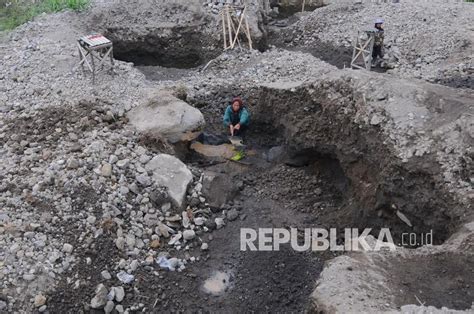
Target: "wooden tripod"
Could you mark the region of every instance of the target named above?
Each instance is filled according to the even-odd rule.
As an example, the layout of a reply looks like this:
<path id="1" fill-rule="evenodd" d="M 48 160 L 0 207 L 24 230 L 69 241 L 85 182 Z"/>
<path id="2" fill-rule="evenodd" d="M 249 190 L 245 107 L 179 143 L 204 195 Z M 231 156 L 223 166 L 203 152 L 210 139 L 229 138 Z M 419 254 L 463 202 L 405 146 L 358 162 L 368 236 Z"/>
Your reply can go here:
<path id="1" fill-rule="evenodd" d="M 236 42 L 241 49 L 241 45 L 239 37 L 240 33 L 243 32 L 248 42 L 249 49 L 253 49 L 252 46 L 252 41 L 249 24 L 246 15 L 246 6 L 243 6 L 243 8 L 234 7 L 230 5 L 225 5 L 220 14 L 221 16 L 224 47 L 224 50 L 230 49 L 234 49 Z"/>

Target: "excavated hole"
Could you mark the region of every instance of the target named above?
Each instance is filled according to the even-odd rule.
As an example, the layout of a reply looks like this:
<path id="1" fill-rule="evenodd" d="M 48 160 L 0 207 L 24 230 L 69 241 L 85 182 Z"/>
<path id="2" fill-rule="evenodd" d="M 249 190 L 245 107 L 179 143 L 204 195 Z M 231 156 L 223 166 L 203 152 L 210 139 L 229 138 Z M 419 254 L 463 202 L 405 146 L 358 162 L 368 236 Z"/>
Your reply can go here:
<path id="1" fill-rule="evenodd" d="M 308 210 L 307 203 L 318 204 L 320 200 L 316 197 L 297 207 L 305 207 L 304 210 L 315 216 L 320 224 L 340 229 L 345 228 L 372 228 L 375 235 L 382 228 L 389 228 L 396 243 L 401 245 L 402 233 L 414 233 L 421 237 L 433 231 L 433 244 L 442 244 L 458 226 L 459 217 L 448 216 L 448 209 L 458 206 L 455 201 L 447 197 L 447 193 L 439 189 L 430 172 L 415 170 L 417 165 L 400 166 L 398 159 L 386 147 L 379 131 L 374 128 L 361 128 L 334 109 L 339 108 L 342 104 L 332 105 L 332 101 L 326 98 L 327 92 L 323 89 L 315 92 L 319 95 L 312 98 L 304 88 L 295 92 L 260 88 L 245 91 L 221 90 L 211 93 L 210 99 L 193 99 L 191 102 L 200 108 L 206 116 L 211 132 L 223 132 L 221 124 L 221 115 L 224 109 L 226 95 L 241 95 L 250 100 L 249 107 L 252 113 L 252 128 L 248 131 L 247 141 L 251 146 L 265 151 L 274 146 L 284 145 L 286 159 L 282 162 L 289 165 L 316 169 L 316 173 L 332 169 L 336 174 L 323 176 L 325 185 L 330 186 L 337 196 L 331 203 L 338 204 L 336 209 L 330 211 L 320 210 L 317 205 L 313 210 Z M 408 216 L 413 227 L 409 226 L 396 215 L 397 210 Z M 333 86 L 339 93 L 344 92 L 345 86 Z M 291 181 L 286 188 L 282 185 L 281 189 L 292 189 Z M 408 247 L 413 248 L 423 245 L 421 242 Z M 295 125 L 299 125 L 299 129 L 295 129 Z M 433 162 L 433 172 L 436 166 Z"/>
<path id="2" fill-rule="evenodd" d="M 225 204 L 228 209 L 236 206 L 240 207 L 240 219 L 228 223 L 226 227 L 213 233 L 213 258 L 193 268 L 200 277 L 190 285 L 184 278 L 165 278 L 180 281 L 194 291 L 201 289 L 209 274 L 218 271 L 232 274 L 232 286 L 209 306 L 218 306 L 222 310 L 281 311 L 300 312 L 306 310 L 306 303 L 325 262 L 340 252 L 310 252 L 298 253 L 287 246 L 277 252 L 239 252 L 239 238 L 240 228 L 290 227 L 303 228 L 337 228 L 340 233 L 339 243 L 343 243 L 342 228 L 372 228 L 376 236 L 381 227 L 389 228 L 397 245 L 403 232 L 422 234 L 433 230 L 434 245 L 447 239 L 456 226 L 456 219 L 442 214 L 445 209 L 456 205 L 453 201 L 443 196 L 430 175 L 414 169 L 403 169 L 384 144 L 378 129 L 355 126 L 339 109 L 349 105 L 339 96 L 336 107 L 327 94 L 327 89 L 337 89 L 341 94 L 353 92 L 343 84 L 315 86 L 310 95 L 305 88 L 298 88 L 292 92 L 284 89 L 256 88 L 249 90 L 230 89 L 211 91 L 196 99 L 188 99 L 189 103 L 200 108 L 208 122 L 206 132 L 215 135 L 223 134 L 222 115 L 229 95 L 242 95 L 252 115 L 252 125 L 246 136 L 247 152 L 254 151 L 240 163 L 231 162 L 224 158 L 210 158 L 179 146 L 181 159 L 195 167 L 220 174 L 223 178 L 216 193 L 228 194 L 232 189 L 232 196 Z M 427 280 L 425 284 L 420 284 L 426 294 L 432 294 L 425 305 L 437 305 L 439 292 L 431 288 Z M 392 207 L 393 203 L 409 217 L 415 227 L 410 228 L 396 216 Z M 397 304 L 404 305 L 413 302 L 405 293 L 397 297 Z M 165 144 L 148 139 L 142 143 L 159 150 Z M 449 294 L 442 302 L 460 308 L 465 304 L 457 304 Z M 400 276 L 402 281 L 393 284 L 405 285 L 410 276 Z M 195 304 L 197 295 L 187 298 L 186 304 Z M 424 272 L 428 277 L 436 270 L 436 262 L 430 271 Z M 399 265 L 396 270 L 403 274 L 405 265 Z M 409 282 L 410 289 L 417 289 L 416 282 Z M 182 290 L 172 290 L 171 295 L 179 294 Z"/>
<path id="3" fill-rule="evenodd" d="M 109 29 L 106 35 L 114 42 L 114 55 L 117 59 L 128 62 L 132 62 L 137 66 L 158 66 L 167 68 L 188 69 L 197 67 L 216 57 L 219 52 L 213 50 L 212 46 L 210 49 L 202 48 L 210 46 L 203 34 L 195 30 L 186 28 L 175 28 L 167 30 L 169 34 L 165 37 L 158 36 L 159 32 L 155 32 L 140 36 L 131 36 L 121 30 L 115 30 Z"/>

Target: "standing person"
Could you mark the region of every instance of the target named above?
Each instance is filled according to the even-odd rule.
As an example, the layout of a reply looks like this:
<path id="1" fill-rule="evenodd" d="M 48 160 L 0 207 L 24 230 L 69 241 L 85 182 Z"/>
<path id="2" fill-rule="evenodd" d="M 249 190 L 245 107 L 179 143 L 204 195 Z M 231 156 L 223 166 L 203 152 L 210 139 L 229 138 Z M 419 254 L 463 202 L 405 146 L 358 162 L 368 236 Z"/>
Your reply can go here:
<path id="1" fill-rule="evenodd" d="M 383 58 L 383 53 L 384 33 L 384 29 L 383 25 L 384 23 L 383 19 L 379 18 L 375 20 L 375 27 L 374 44 L 372 54 L 372 66 L 376 66 L 378 57 Z"/>
<path id="2" fill-rule="evenodd" d="M 249 125 L 249 114 L 248 110 L 244 107 L 242 99 L 239 97 L 235 97 L 232 101 L 230 105 L 226 108 L 223 119 L 224 124 L 226 128 L 228 128 L 231 136 L 242 136 L 244 132 L 245 132 Z"/>

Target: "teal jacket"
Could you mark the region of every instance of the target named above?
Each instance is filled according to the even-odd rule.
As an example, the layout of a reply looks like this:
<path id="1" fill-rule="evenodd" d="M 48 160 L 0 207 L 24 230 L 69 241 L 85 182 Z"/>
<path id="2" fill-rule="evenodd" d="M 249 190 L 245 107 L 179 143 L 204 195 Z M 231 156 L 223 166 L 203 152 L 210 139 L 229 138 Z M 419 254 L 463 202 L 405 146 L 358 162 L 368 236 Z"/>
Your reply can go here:
<path id="1" fill-rule="evenodd" d="M 244 107 L 240 109 L 238 113 L 234 113 L 231 106 L 230 105 L 226 108 L 223 120 L 224 124 L 224 126 L 228 127 L 231 123 L 235 126 L 238 122 L 242 126 L 248 126 L 250 121 L 250 116 L 248 110 Z"/>

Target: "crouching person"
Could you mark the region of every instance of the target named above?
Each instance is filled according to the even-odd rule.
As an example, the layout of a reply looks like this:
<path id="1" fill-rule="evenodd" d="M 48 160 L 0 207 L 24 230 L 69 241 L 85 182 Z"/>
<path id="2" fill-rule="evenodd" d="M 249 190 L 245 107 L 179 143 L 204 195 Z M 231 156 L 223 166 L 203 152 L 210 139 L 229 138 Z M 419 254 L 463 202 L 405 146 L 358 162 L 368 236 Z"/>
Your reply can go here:
<path id="1" fill-rule="evenodd" d="M 241 97 L 235 97 L 232 101 L 230 105 L 226 108 L 223 119 L 225 127 L 229 130 L 231 136 L 237 136 L 242 137 L 247 129 L 249 125 L 250 119 L 249 121 L 249 116 L 250 116 L 248 111 L 243 104 Z"/>

